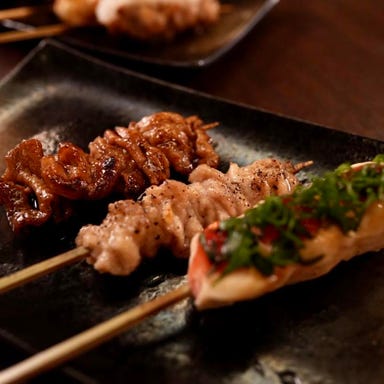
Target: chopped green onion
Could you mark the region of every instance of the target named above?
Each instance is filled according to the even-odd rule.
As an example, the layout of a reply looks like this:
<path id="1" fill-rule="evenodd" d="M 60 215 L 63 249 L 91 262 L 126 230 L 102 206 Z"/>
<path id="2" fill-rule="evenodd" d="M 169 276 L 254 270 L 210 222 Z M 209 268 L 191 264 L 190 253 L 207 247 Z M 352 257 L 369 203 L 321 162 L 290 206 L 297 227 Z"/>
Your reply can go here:
<path id="1" fill-rule="evenodd" d="M 202 245 L 212 263 L 227 263 L 223 273 L 227 274 L 239 268 L 253 266 L 266 275 L 273 274 L 275 266 L 284 266 L 294 263 L 308 264 L 307 260 L 300 260 L 300 250 L 304 245 L 303 240 L 313 237 L 314 233 L 306 227 L 306 222 L 318 223 L 318 228 L 335 224 L 345 233 L 356 230 L 366 209 L 375 201 L 384 199 L 384 154 L 375 157 L 373 163 L 356 170 L 352 169 L 349 164 L 343 164 L 332 172 L 328 172 L 322 177 L 315 177 L 309 186 L 299 186 L 290 196 L 268 196 L 263 203 L 249 210 L 241 218 L 231 218 L 221 222 L 217 231 L 227 234 L 220 247 L 215 246 L 215 242 L 202 241 Z M 274 236 L 268 244 L 267 233 L 273 227 Z M 317 255 L 309 263 L 313 263 L 321 259 L 322 255 Z"/>

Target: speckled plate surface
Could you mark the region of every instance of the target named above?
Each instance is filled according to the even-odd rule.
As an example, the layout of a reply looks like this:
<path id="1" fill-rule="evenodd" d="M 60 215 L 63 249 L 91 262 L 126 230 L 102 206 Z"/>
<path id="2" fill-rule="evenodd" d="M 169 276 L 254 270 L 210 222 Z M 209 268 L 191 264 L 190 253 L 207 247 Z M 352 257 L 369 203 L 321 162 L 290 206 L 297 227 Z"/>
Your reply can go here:
<path id="1" fill-rule="evenodd" d="M 39 377 L 35 382 L 126 383 L 196 383 L 276 384 L 306 383 L 349 384 L 382 383 L 384 379 L 384 301 L 382 252 L 362 256 L 340 266 L 323 278 L 286 288 L 257 300 L 199 314 L 187 300 L 145 322 L 133 330 L 74 360 L 63 370 Z M 105 64 L 54 43 L 42 43 L 13 73 L 0 84 L 0 156 L 22 139 L 37 135 L 52 146 L 59 140 L 67 139 L 83 146 L 106 129 L 129 122 L 156 111 L 171 110 L 187 115 L 197 114 L 207 121 L 218 121 L 221 125 L 211 132 L 223 161 L 223 168 L 228 161 L 246 164 L 257 158 L 271 156 L 298 161 L 313 159 L 316 165 L 307 172 L 316 174 L 346 161 L 362 161 L 384 151 L 384 144 L 370 139 L 354 136 L 213 98 Z M 144 265 L 133 276 L 121 278 L 100 275 L 83 261 L 0 296 L 0 367 L 4 367 L 26 355 L 54 344 L 152 296 L 168 290 L 180 283 L 186 270 L 186 262 L 175 262 L 168 254 L 161 254 L 158 259 Z M 87 216 L 79 216 L 66 225 L 42 229 L 22 238 L 16 238 L 9 230 L 3 210 L 0 216 L 0 275 L 5 274 L 73 247 L 73 239 L 81 223 L 92 219 Z M 97 209 L 101 214 L 105 209 L 101 203 Z"/>
<path id="2" fill-rule="evenodd" d="M 161 66 L 182 67 L 201 67 L 212 63 L 232 48 L 277 4 L 279 0 L 223 0 L 224 10 L 218 22 L 200 33 L 186 33 L 168 43 L 142 43 L 123 37 L 115 37 L 108 35 L 103 28 L 83 28 L 72 30 L 59 37 L 61 41 L 94 54 L 109 55 L 142 63 L 156 64 Z M 44 13 L 31 18 L 20 20 L 13 24 L 7 21 L 7 25 L 22 30 L 27 25 L 45 25 L 57 23 L 57 19 L 48 13 Z M 18 0 L 17 5 L 25 4 L 31 1 Z M 49 3 L 49 0 L 35 1 L 34 3 Z"/>

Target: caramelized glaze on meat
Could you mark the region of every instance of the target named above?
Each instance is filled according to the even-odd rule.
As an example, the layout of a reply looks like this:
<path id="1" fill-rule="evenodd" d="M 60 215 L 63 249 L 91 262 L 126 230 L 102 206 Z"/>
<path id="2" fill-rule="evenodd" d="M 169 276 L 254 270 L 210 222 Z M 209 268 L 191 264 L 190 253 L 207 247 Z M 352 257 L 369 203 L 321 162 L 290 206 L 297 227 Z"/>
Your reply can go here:
<path id="1" fill-rule="evenodd" d="M 101 272 L 108 272 L 118 275 L 128 274 L 135 270 L 143 257 L 154 257 L 161 247 L 168 247 L 177 257 L 187 257 L 191 238 L 212 222 L 241 214 L 266 196 L 273 194 L 287 194 L 299 183 L 295 175 L 298 169 L 289 162 L 282 162 L 271 159 L 257 161 L 248 166 L 241 168 L 233 163 L 225 174 L 206 165 L 198 166 L 189 177 L 191 184 L 187 185 L 173 180 L 167 180 L 159 186 L 149 187 L 140 201 L 124 200 L 110 204 L 108 215 L 100 226 L 91 225 L 83 227 L 80 231 L 76 241 L 78 245 L 90 249 L 89 261 Z"/>
<path id="2" fill-rule="evenodd" d="M 210 139 L 201 120 L 194 116 L 184 119 L 180 114 L 165 112 L 161 112 L 144 118 L 137 123 L 132 122 L 127 128 L 118 127 L 113 131 L 109 130 L 89 145 L 89 154 L 72 144 L 65 143 L 61 145 L 56 155 L 47 156 L 42 159 L 42 175 L 51 190 L 56 194 L 72 199 L 99 199 L 106 196 L 116 189 L 124 192 L 125 197 L 135 197 L 151 184 L 157 185 L 169 178 L 172 170 L 187 176 L 199 163 L 205 163 L 216 168 L 218 164 L 218 157 L 212 147 Z"/>
<path id="3" fill-rule="evenodd" d="M 25 140 L 6 154 L 6 170 L 0 181 L 0 203 L 5 207 L 10 224 L 15 232 L 28 225 L 40 226 L 52 217 L 57 220 L 66 219 L 70 214 L 70 200 L 95 200 L 104 198 L 115 192 L 124 197 L 136 198 L 150 185 L 157 185 L 169 178 L 173 171 L 186 176 L 199 164 L 207 164 L 213 167 L 218 166 L 218 156 L 212 146 L 211 140 L 206 131 L 211 125 L 206 125 L 196 116 L 185 118 L 178 114 L 169 112 L 161 112 L 144 118 L 137 123 L 133 122 L 126 128 L 118 127 L 113 130 L 107 130 L 102 136 L 89 143 L 89 153 L 71 143 L 61 143 L 56 154 L 44 156 L 41 142 L 35 139 Z"/>
<path id="4" fill-rule="evenodd" d="M 41 142 L 35 139 L 23 141 L 5 156 L 5 160 L 7 167 L 0 181 L 0 204 L 4 206 L 8 220 L 12 228 L 17 231 L 21 227 L 27 225 L 41 225 L 47 221 L 51 217 L 56 221 L 60 221 L 70 216 L 72 211 L 69 203 L 61 197 L 54 194 L 47 186 L 42 177 L 41 166 L 41 160 L 43 157 L 43 150 Z"/>

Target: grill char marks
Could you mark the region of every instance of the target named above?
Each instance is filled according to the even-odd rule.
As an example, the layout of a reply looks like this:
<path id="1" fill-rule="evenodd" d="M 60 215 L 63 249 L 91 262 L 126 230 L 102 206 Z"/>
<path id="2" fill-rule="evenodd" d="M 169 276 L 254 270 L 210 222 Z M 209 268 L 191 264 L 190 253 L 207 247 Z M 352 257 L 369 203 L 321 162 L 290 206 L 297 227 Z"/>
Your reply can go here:
<path id="1" fill-rule="evenodd" d="M 143 118 L 138 122 L 131 122 L 127 128 L 119 127 L 109 130 L 89 144 L 89 153 L 69 142 L 61 143 L 55 155 L 44 155 L 41 142 L 36 139 L 25 140 L 8 152 L 5 158 L 7 167 L 0 181 L 0 203 L 5 207 L 10 225 L 15 232 L 26 226 L 40 226 L 52 218 L 58 221 L 68 218 L 71 214 L 72 200 L 99 200 L 114 194 L 127 198 L 136 198 L 150 185 L 157 185 L 169 178 L 173 171 L 185 176 L 189 175 L 198 164 L 207 164 L 212 167 L 217 167 L 219 160 L 206 129 L 212 125 L 206 125 L 196 116 L 184 118 L 179 114 L 168 112 L 160 112 Z"/>

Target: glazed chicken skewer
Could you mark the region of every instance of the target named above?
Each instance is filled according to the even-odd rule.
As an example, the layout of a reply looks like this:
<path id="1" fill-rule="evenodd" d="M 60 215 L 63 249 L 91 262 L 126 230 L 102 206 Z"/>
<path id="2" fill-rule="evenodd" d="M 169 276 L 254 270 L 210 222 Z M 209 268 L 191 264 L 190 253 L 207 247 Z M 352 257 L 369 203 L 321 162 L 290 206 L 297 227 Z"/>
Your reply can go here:
<path id="1" fill-rule="evenodd" d="M 249 300 L 286 285 L 318 277 L 326 273 L 341 261 L 371 251 L 376 251 L 384 247 L 382 224 L 384 217 L 384 156 L 373 161 L 352 166 L 344 165 L 335 171 L 315 180 L 310 187 L 298 188 L 291 196 L 269 197 L 239 218 L 228 219 L 212 225 L 201 234 L 194 236 L 188 272 L 189 285 L 182 286 L 164 296 L 136 307 L 40 353 L 0 373 L 0 382 L 13 383 L 36 375 L 76 356 L 92 348 L 135 325 L 147 315 L 154 314 L 168 306 L 193 294 L 195 306 L 200 309 L 229 304 L 242 300 Z M 272 213 L 272 217 L 266 216 L 266 212 Z M 329 196 L 337 197 L 330 202 Z"/>
<path id="2" fill-rule="evenodd" d="M 171 172 L 187 177 L 198 164 L 207 164 L 211 167 L 217 167 L 219 160 L 207 131 L 217 124 L 204 124 L 197 116 L 183 117 L 177 113 L 159 112 L 143 118 L 137 122 L 131 122 L 128 127 L 117 127 L 113 130 L 108 130 L 89 144 L 89 152 L 84 151 L 72 143 L 60 143 L 57 153 L 49 155 L 44 154 L 42 143 L 36 139 L 25 140 L 8 152 L 5 158 L 6 169 L 0 180 L 0 204 L 4 206 L 11 227 L 16 232 L 31 226 L 41 226 L 49 220 L 56 222 L 68 219 L 73 213 L 73 201 L 78 200 L 99 200 L 114 195 L 126 198 L 136 198 L 150 185 L 159 184 L 171 176 Z"/>

